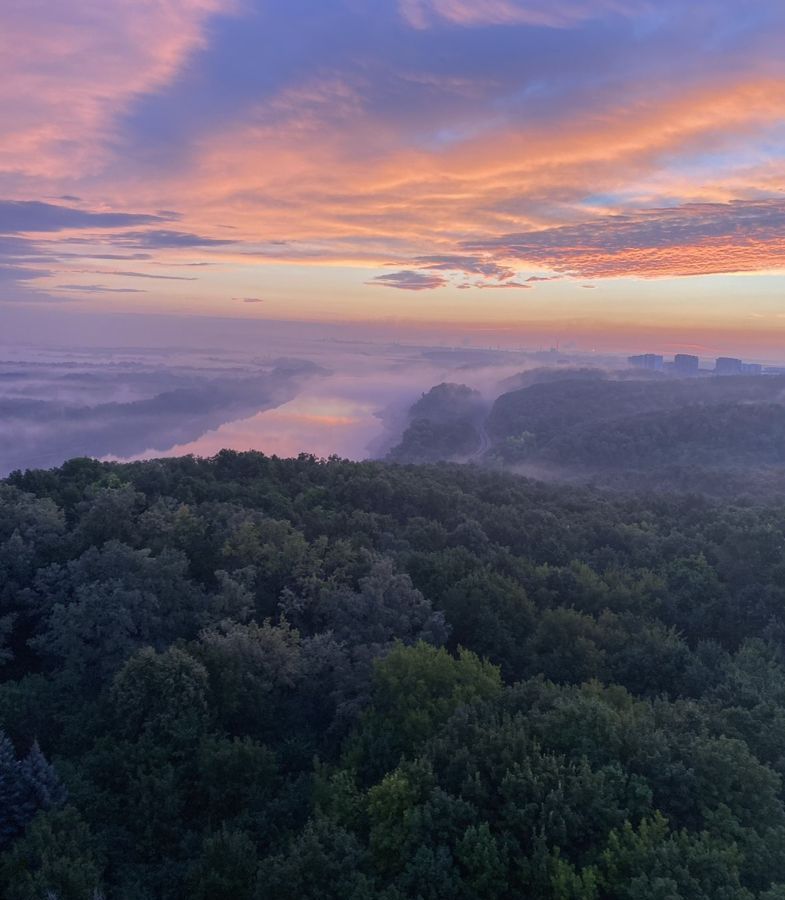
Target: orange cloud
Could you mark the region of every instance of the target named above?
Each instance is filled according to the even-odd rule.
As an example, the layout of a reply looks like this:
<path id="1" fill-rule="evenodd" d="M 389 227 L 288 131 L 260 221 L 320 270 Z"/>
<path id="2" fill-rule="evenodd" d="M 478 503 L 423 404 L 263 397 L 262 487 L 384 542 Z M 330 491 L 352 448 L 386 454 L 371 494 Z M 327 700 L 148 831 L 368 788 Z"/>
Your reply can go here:
<path id="1" fill-rule="evenodd" d="M 290 89 L 257 112 L 255 120 L 230 132 L 204 138 L 195 155 L 195 166 L 152 187 L 150 202 L 162 190 L 167 204 L 187 196 L 189 227 L 225 240 L 230 235 L 216 231 L 213 222 L 233 221 L 235 238 L 259 248 L 209 247 L 211 254 L 227 261 L 294 262 L 302 264 L 399 265 L 401 269 L 429 268 L 428 259 L 459 259 L 465 245 L 487 248 L 494 258 L 476 263 L 499 268 L 507 234 L 516 230 L 539 231 L 573 221 L 585 224 L 590 213 L 580 202 L 589 193 L 634 191 L 649 178 L 658 178 L 657 192 L 675 199 L 686 186 L 678 175 L 669 176 L 665 161 L 678 155 L 698 154 L 710 148 L 742 146 L 780 121 L 785 107 L 785 82 L 772 79 L 751 79 L 700 86 L 577 116 L 498 130 L 435 150 L 410 150 L 403 137 L 363 108 L 357 90 L 335 80 L 319 87 Z M 780 266 L 781 249 L 776 236 L 748 233 L 744 243 L 696 231 L 699 221 L 693 217 L 693 228 L 681 251 L 639 246 L 607 253 L 571 246 L 575 262 L 571 267 L 558 252 L 539 263 L 588 277 L 628 274 L 688 274 L 700 271 L 752 271 Z M 716 183 L 692 184 L 692 193 L 708 201 L 771 193 L 776 179 L 772 168 L 720 176 Z M 597 208 L 587 227 L 604 227 L 610 208 Z M 510 267 L 533 261 L 515 250 L 506 257 Z M 502 280 L 515 275 L 511 267 Z"/>
<path id="2" fill-rule="evenodd" d="M 749 272 L 785 269 L 785 198 L 710 204 L 690 204 L 674 208 L 647 210 L 632 215 L 608 216 L 578 225 L 544 229 L 484 240 L 467 246 L 467 251 L 490 253 L 505 261 L 515 260 L 518 264 L 539 266 L 578 277 L 603 278 L 626 276 L 649 278 Z"/>
<path id="3" fill-rule="evenodd" d="M 175 209 L 181 214 L 176 231 L 145 226 L 123 235 L 96 228 L 90 237 L 97 248 L 154 251 L 157 263 L 208 259 L 234 265 L 278 263 L 396 268 L 396 273 L 362 282 L 414 290 L 445 286 L 452 271 L 512 285 L 519 269 L 531 266 L 586 278 L 758 271 L 782 268 L 782 239 L 770 229 L 750 230 L 737 205 L 719 234 L 689 206 L 690 202 L 719 203 L 773 196 L 782 184 L 783 167 L 777 161 L 738 168 L 733 152 L 765 139 L 785 118 L 785 81 L 751 62 L 743 74 L 711 75 L 685 86 L 661 82 L 608 87 L 582 109 L 553 107 L 538 115 L 476 116 L 476 126 L 421 141 L 410 125 L 371 102 L 379 74 L 368 61 L 349 72 L 327 69 L 287 83 L 232 121 L 188 135 L 188 149 L 170 166 L 142 173 L 112 169 L 112 177 L 86 178 L 85 189 L 117 209 Z M 203 40 L 206 19 L 222 6 L 221 0 L 120 0 L 110 12 L 96 0 L 80 5 L 80 21 L 39 35 L 30 26 L 31 7 L 15 1 L 3 39 L 10 53 L 0 60 L 0 75 L 10 72 L 33 99 L 27 112 L 16 91 L 0 85 L 0 113 L 13 124 L 0 137 L 0 168 L 47 183 L 66 179 L 69 171 L 93 172 L 107 162 L 113 122 L 138 96 L 170 81 Z M 463 26 L 531 22 L 560 26 L 602 12 L 625 12 L 621 2 L 516 2 L 509 0 L 412 0 L 398 8 L 415 24 L 440 20 Z M 432 90 L 453 92 L 478 102 L 470 79 L 450 74 L 395 71 L 393 89 L 415 99 Z M 729 151 L 705 179 L 684 176 L 672 161 L 694 159 L 707 151 Z M 638 212 L 664 199 L 677 210 L 668 221 L 677 241 L 665 247 L 652 240 L 652 228 L 665 226 L 662 211 Z M 615 245 L 619 212 L 630 214 L 639 227 L 624 246 Z M 27 63 L 18 49 L 31 33 L 33 53 L 54 58 L 53 70 Z M 62 238 L 85 241 L 82 232 L 71 231 Z M 585 242 L 594 230 L 606 245 Z M 606 195 L 601 202 L 585 203 L 590 195 Z"/>

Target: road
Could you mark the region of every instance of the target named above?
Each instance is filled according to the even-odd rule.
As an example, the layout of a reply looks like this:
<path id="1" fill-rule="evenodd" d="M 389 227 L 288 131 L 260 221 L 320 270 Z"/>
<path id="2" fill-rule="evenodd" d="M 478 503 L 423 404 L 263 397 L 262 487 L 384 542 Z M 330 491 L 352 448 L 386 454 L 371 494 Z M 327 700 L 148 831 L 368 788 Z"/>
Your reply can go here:
<path id="1" fill-rule="evenodd" d="M 483 421 L 477 425 L 477 429 L 480 439 L 480 444 L 477 450 L 467 457 L 467 462 L 476 462 L 480 461 L 486 452 L 491 448 L 492 444 Z"/>

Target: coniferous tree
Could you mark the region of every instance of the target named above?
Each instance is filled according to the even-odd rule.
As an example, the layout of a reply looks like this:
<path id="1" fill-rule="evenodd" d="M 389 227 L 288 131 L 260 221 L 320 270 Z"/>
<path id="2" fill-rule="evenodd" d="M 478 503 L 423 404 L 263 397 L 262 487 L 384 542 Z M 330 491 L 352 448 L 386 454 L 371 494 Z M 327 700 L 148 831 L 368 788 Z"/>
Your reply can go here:
<path id="1" fill-rule="evenodd" d="M 36 740 L 24 761 L 17 759 L 12 743 L 4 731 L 0 730 L 0 848 L 6 847 L 20 834 L 39 810 L 46 810 L 63 805 L 67 798 L 67 794 L 53 767 L 45 758 Z"/>
<path id="2" fill-rule="evenodd" d="M 29 754 L 19 765 L 21 775 L 29 796 L 35 805 L 36 809 L 48 809 L 64 805 L 67 799 L 67 793 L 54 768 L 45 758 L 37 741 L 34 741 Z"/>
<path id="3" fill-rule="evenodd" d="M 12 743 L 4 731 L 0 729 L 0 850 L 10 844 L 23 828 L 28 819 L 27 794 L 24 782 Z"/>

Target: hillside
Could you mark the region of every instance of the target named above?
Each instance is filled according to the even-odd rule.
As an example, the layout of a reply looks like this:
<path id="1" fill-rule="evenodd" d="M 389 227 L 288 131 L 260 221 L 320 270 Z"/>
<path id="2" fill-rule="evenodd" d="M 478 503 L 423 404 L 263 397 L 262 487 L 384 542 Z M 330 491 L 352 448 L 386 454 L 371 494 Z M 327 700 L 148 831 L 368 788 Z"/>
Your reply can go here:
<path id="1" fill-rule="evenodd" d="M 697 406 L 714 406 L 732 403 L 774 403 L 785 397 L 785 375 L 761 378 L 739 377 L 715 378 L 665 379 L 654 381 L 621 381 L 593 378 L 564 379 L 548 383 L 537 383 L 527 388 L 503 394 L 496 400 L 487 421 L 488 431 L 498 442 L 528 432 L 535 434 L 541 442 L 569 428 L 586 423 L 607 422 L 634 415 Z"/>
<path id="2" fill-rule="evenodd" d="M 389 461 L 409 463 L 426 463 L 448 460 L 461 461 L 478 453 L 482 446 L 480 431 L 482 421 L 487 411 L 481 394 L 463 384 L 443 383 L 434 387 L 413 404 L 408 413 L 408 424 L 403 433 L 400 443 L 391 449 L 388 455 Z"/>
<path id="3" fill-rule="evenodd" d="M 410 466 L 276 458 L 224 451 L 212 460 L 186 458 L 118 465 L 76 459 L 58 470 L 15 473 L 0 488 L 0 895 L 11 900 L 94 897 L 235 900 L 397 900 L 422 898 L 627 900 L 662 896 L 690 900 L 778 900 L 785 889 L 785 760 L 785 572 L 785 506 L 740 507 L 691 497 L 617 496 L 581 488 L 550 486 L 470 466 Z"/>
<path id="4" fill-rule="evenodd" d="M 765 377 L 615 379 L 581 373 L 568 377 L 536 381 L 528 386 L 498 396 L 485 423 L 491 447 L 483 456 L 483 462 L 554 480 L 600 484 L 618 489 L 635 490 L 642 488 L 697 491 L 730 498 L 744 493 L 762 498 L 774 492 L 785 496 L 785 379 L 779 376 Z"/>

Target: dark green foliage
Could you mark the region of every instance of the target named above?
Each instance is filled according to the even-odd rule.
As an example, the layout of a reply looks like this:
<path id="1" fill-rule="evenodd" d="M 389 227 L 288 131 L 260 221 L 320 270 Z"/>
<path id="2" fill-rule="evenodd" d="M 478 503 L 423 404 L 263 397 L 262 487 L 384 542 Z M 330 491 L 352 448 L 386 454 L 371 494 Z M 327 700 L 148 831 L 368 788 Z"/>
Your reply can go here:
<path id="1" fill-rule="evenodd" d="M 388 457 L 391 461 L 410 463 L 426 463 L 444 460 L 458 460 L 469 456 L 480 449 L 480 437 L 477 429 L 471 421 L 462 419 L 454 422 L 435 422 L 422 418 L 417 418 L 412 421 L 404 432 L 401 443 L 391 450 Z"/>
<path id="2" fill-rule="evenodd" d="M 195 862 L 187 879 L 188 897 L 194 900 L 252 900 L 258 862 L 255 844 L 245 832 L 223 830 L 214 835 L 207 836 L 203 842 L 200 856 Z"/>
<path id="3" fill-rule="evenodd" d="M 13 745 L 4 731 L 0 727 L 0 850 L 11 843 L 23 830 L 39 810 L 49 810 L 63 805 L 67 798 L 67 793 L 54 769 L 44 757 L 36 740 L 25 758 L 17 759 Z"/>
<path id="4" fill-rule="evenodd" d="M 444 383 L 434 387 L 414 404 L 409 411 L 409 423 L 403 434 L 400 444 L 390 450 L 389 459 L 397 462 L 420 463 L 435 462 L 441 460 L 460 460 L 478 451 L 481 447 L 480 424 L 485 414 L 484 402 L 479 392 L 464 385 Z"/>
<path id="5" fill-rule="evenodd" d="M 363 717 L 348 754 L 351 763 L 365 773 L 379 777 L 393 768 L 404 755 L 417 752 L 426 740 L 435 735 L 458 708 L 498 697 L 502 686 L 498 670 L 469 651 L 461 649 L 456 659 L 445 650 L 420 643 L 410 649 L 398 644 L 382 661 L 376 663 L 372 677 L 371 704 Z"/>
<path id="6" fill-rule="evenodd" d="M 283 853 L 268 857 L 260 866 L 255 900 L 367 900 L 381 896 L 373 890 L 370 878 L 362 872 L 366 865 L 367 854 L 358 840 L 351 834 L 327 820 L 318 817 L 309 822 Z"/>
<path id="7" fill-rule="evenodd" d="M 483 412 L 483 402 L 481 394 L 465 385 L 452 383 L 443 383 L 434 387 L 426 393 L 411 407 L 410 416 L 414 419 L 427 419 L 436 423 L 441 423 L 455 421 L 461 419 L 469 419 Z"/>
<path id="8" fill-rule="evenodd" d="M 12 849 L 0 858 L 0 880 L 3 885 L 3 897 L 7 900 L 39 900 L 50 897 L 59 900 L 92 900 L 101 896 L 101 866 L 96 856 L 96 842 L 82 818 L 72 806 L 59 810 L 39 813 L 26 830 L 25 835 L 15 843 Z"/>
<path id="9" fill-rule="evenodd" d="M 116 723 L 116 733 L 127 739 L 136 740 L 147 736 L 157 743 L 180 742 L 190 743 L 206 729 L 208 717 L 207 697 L 209 686 L 207 670 L 184 650 L 171 647 L 160 654 L 151 648 L 138 651 L 124 664 L 113 680 L 109 697 Z"/>
<path id="10" fill-rule="evenodd" d="M 25 826 L 34 813 L 29 807 L 26 786 L 21 774 L 21 768 L 10 740 L 4 732 L 0 730 L 0 848 L 7 846 Z"/>
<path id="11" fill-rule="evenodd" d="M 536 379 L 498 397 L 485 423 L 494 448 L 487 458 L 552 478 L 599 483 L 616 488 L 638 489 L 642 486 L 692 492 L 699 491 L 725 497 L 748 494 L 763 497 L 785 494 L 785 406 L 781 403 L 785 381 L 781 376 L 754 378 L 749 377 L 625 380 L 598 377 L 596 373 L 569 370 L 558 377 Z"/>
<path id="12" fill-rule="evenodd" d="M 67 798 L 67 793 L 54 768 L 46 759 L 41 751 L 37 741 L 34 741 L 29 753 L 20 763 L 20 774 L 35 809 L 48 809 L 63 805 Z"/>
<path id="13" fill-rule="evenodd" d="M 535 383 L 519 390 L 504 394 L 496 401 L 488 420 L 488 432 L 499 438 L 519 434 L 526 430 L 532 431 L 543 440 L 549 440 L 570 428 L 602 422 L 606 423 L 637 415 L 690 407 L 719 407 L 727 403 L 769 403 L 778 400 L 785 383 L 784 377 L 758 378 L 720 378 L 639 380 L 613 380 L 582 376 L 576 372 L 574 377 Z"/>
<path id="14" fill-rule="evenodd" d="M 58 471 L 15 473 L 0 489 L 0 896 L 15 900 L 234 898 L 260 900 L 779 900 L 785 896 L 785 510 L 781 506 L 725 505 L 683 496 L 611 495 L 588 489 L 552 487 L 473 467 L 419 467 L 276 458 L 225 451 L 210 461 L 188 458 L 123 465 L 74 460 Z M 571 383 L 535 380 L 531 386 L 551 401 Z M 580 392 L 564 402 L 565 415 L 589 400 Z M 629 384 L 616 381 L 622 410 Z"/>

